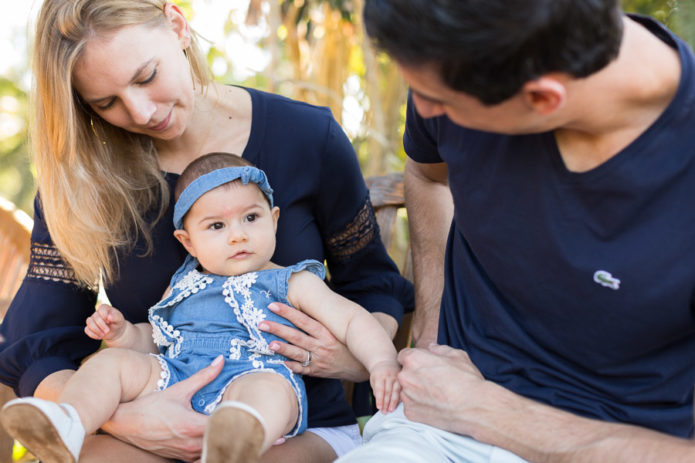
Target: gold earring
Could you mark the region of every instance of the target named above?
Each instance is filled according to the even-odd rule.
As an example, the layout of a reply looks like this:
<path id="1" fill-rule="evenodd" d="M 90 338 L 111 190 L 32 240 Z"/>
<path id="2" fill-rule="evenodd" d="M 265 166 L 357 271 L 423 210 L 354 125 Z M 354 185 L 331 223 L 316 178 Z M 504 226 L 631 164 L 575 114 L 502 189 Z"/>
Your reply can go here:
<path id="1" fill-rule="evenodd" d="M 103 145 L 106 145 L 106 141 L 102 140 L 101 139 L 101 138 L 97 132 L 96 128 L 94 124 L 93 117 L 90 116 L 90 123 L 91 129 L 95 136 L 100 140 Z"/>

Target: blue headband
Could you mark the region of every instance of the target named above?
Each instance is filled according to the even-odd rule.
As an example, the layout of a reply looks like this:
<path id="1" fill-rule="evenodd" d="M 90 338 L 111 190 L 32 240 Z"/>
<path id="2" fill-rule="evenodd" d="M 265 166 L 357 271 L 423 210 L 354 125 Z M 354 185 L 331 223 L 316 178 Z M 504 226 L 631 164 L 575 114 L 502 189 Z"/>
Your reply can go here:
<path id="1" fill-rule="evenodd" d="M 183 229 L 183 218 L 198 198 L 199 198 L 205 193 L 219 186 L 235 180 L 240 179 L 245 186 L 250 182 L 257 184 L 258 186 L 268 199 L 272 209 L 273 205 L 273 199 L 272 195 L 273 191 L 269 184 L 265 173 L 257 168 L 249 166 L 241 167 L 229 167 L 216 170 L 201 176 L 189 184 L 180 195 L 175 205 L 173 219 L 174 225 L 176 229 Z"/>

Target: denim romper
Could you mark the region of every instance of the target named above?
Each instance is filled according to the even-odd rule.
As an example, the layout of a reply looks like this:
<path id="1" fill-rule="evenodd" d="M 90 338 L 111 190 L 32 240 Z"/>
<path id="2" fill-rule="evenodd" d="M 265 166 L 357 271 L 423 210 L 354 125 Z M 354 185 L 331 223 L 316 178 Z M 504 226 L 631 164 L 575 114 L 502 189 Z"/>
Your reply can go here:
<path id="1" fill-rule="evenodd" d="M 288 281 L 292 273 L 307 270 L 324 279 L 326 270 L 319 261 L 305 260 L 289 267 L 265 270 L 230 277 L 198 272 L 198 260 L 189 255 L 171 280 L 171 293 L 149 310 L 149 320 L 153 328 L 153 338 L 160 351 L 158 357 L 162 370 L 157 390 L 162 390 L 190 376 L 209 364 L 221 353 L 225 356 L 225 364 L 219 376 L 192 396 L 192 407 L 200 413 L 211 414 L 219 403 L 228 384 L 241 375 L 261 371 L 281 374 L 289 381 L 297 396 L 298 404 L 298 421 L 287 437 L 302 433 L 306 428 L 307 399 L 303 380 L 283 364 L 286 358 L 269 350 L 269 343 L 278 337 L 258 330 L 258 324 L 265 319 L 293 327 L 290 322 L 266 309 L 271 302 L 289 303 L 287 299 Z"/>

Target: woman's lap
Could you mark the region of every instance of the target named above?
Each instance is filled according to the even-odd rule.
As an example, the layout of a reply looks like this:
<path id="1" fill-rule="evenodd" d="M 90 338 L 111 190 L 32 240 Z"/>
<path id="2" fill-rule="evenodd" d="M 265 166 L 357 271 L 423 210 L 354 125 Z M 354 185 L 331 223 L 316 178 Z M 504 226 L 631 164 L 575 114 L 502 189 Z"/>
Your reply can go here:
<path id="1" fill-rule="evenodd" d="M 283 445 L 272 447 L 260 460 L 265 463 L 279 462 L 288 463 L 328 463 L 359 445 L 361 440 L 357 424 L 348 426 L 317 428 L 310 428 L 302 435 L 289 439 Z M 97 434 L 86 439 L 79 461 L 85 463 L 96 462 L 131 463 L 135 461 L 139 463 L 166 463 L 176 461 L 161 457 L 125 443 L 106 434 Z"/>

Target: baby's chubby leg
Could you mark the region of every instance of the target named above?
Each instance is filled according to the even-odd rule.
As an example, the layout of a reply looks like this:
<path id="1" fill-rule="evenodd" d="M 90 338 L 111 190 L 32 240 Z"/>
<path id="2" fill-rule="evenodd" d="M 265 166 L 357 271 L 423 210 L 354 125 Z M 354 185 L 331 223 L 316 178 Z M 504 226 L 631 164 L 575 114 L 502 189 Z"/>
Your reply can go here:
<path id="1" fill-rule="evenodd" d="M 157 359 L 149 355 L 123 349 L 105 349 L 92 357 L 70 377 L 59 396 L 57 403 L 32 397 L 16 399 L 7 403 L 0 414 L 0 420 L 8 432 L 27 447 L 44 463 L 75 463 L 78 457 L 86 435 L 95 431 L 110 418 L 120 403 L 132 400 L 143 394 L 153 391 L 159 376 L 160 367 Z"/>
<path id="2" fill-rule="evenodd" d="M 266 372 L 254 372 L 238 377 L 227 388 L 223 395 L 223 400 L 211 416 L 206 429 L 202 459 L 203 463 L 255 462 L 274 442 L 294 428 L 298 415 L 298 401 L 295 393 L 286 378 L 278 374 Z"/>
<path id="3" fill-rule="evenodd" d="M 112 416 L 119 404 L 131 401 L 142 395 L 155 391 L 161 368 L 157 358 L 149 354 L 121 348 L 105 348 L 88 359 L 67 382 L 58 398 L 57 402 L 70 404 L 76 409 L 87 434 L 94 432 Z"/>
<path id="4" fill-rule="evenodd" d="M 248 405 L 259 413 L 264 420 L 265 430 L 265 436 L 262 447 L 262 452 L 268 449 L 276 440 L 285 435 L 295 427 L 298 416 L 298 400 L 294 390 L 287 379 L 280 374 L 265 372 L 254 372 L 242 376 L 234 380 L 227 388 L 223 396 L 223 401 L 237 401 Z"/>

